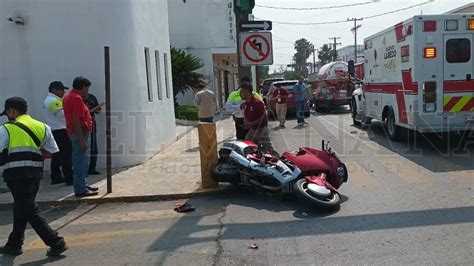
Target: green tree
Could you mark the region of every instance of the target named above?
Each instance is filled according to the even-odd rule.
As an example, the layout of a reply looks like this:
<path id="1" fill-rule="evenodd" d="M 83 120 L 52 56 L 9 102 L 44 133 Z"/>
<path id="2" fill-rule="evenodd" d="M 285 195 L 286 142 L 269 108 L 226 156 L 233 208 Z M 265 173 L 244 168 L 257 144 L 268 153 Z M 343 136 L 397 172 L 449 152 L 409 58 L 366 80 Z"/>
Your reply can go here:
<path id="1" fill-rule="evenodd" d="M 269 66 L 258 66 L 258 72 L 259 80 L 256 82 L 259 84 L 261 84 L 264 80 L 269 78 L 270 74 L 269 73 Z"/>
<path id="2" fill-rule="evenodd" d="M 176 96 L 180 93 L 184 94 L 188 91 L 196 91 L 198 85 L 205 84 L 205 77 L 203 74 L 196 72 L 204 65 L 200 62 L 200 58 L 186 52 L 182 50 L 172 47 L 171 50 L 172 77 L 173 87 L 173 93 L 175 104 L 177 107 Z"/>
<path id="3" fill-rule="evenodd" d="M 295 71 L 303 74 L 303 75 L 307 76 L 308 72 L 307 67 L 307 63 L 306 61 L 309 57 L 313 51 L 314 47 L 314 45 L 310 42 L 304 38 L 300 38 L 302 39 L 297 40 L 294 45 L 294 50 L 295 48 L 296 52 L 293 57 L 293 58 L 295 65 Z"/>
<path id="4" fill-rule="evenodd" d="M 332 62 L 333 54 L 333 52 L 329 45 L 325 44 L 319 49 L 318 54 L 318 59 L 320 60 L 320 64 L 323 65 L 328 64 L 326 63 Z"/>

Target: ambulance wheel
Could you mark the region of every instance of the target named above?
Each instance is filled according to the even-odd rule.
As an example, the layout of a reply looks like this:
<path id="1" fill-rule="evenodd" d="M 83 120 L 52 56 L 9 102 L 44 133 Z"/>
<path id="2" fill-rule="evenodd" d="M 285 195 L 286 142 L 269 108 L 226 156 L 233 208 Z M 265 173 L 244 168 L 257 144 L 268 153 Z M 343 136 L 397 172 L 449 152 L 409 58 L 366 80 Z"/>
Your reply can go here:
<path id="1" fill-rule="evenodd" d="M 390 140 L 395 141 L 397 141 L 401 139 L 402 135 L 402 128 L 396 125 L 396 119 L 392 109 L 391 111 L 391 108 L 388 112 L 385 122 L 385 125 L 386 131 Z"/>
<path id="2" fill-rule="evenodd" d="M 356 120 L 357 110 L 357 104 L 355 98 L 352 98 L 351 105 L 351 115 L 353 120 L 353 124 L 354 126 L 358 126 L 361 125 L 361 122 Z"/>

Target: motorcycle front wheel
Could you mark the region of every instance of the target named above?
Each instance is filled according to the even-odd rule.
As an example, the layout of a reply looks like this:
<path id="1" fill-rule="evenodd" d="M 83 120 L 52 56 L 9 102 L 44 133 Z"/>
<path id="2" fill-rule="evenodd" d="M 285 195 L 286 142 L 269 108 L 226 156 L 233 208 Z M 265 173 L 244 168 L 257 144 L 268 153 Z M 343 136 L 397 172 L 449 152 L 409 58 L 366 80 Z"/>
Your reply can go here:
<path id="1" fill-rule="evenodd" d="M 294 189 L 299 198 L 306 202 L 311 204 L 322 210 L 329 211 L 339 208 L 340 204 L 340 197 L 338 193 L 331 192 L 331 194 L 327 197 L 322 197 L 312 192 L 308 189 L 308 181 L 304 178 L 298 180 L 294 185 Z"/>

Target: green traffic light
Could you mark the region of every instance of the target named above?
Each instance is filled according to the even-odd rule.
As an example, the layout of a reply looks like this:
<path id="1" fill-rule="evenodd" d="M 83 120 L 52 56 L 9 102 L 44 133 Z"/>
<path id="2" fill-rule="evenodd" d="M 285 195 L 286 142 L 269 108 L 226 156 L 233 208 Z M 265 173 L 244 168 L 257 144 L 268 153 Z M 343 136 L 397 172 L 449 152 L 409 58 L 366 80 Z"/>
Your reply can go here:
<path id="1" fill-rule="evenodd" d="M 234 0 L 234 11 L 237 13 L 251 13 L 255 5 L 255 0 Z"/>

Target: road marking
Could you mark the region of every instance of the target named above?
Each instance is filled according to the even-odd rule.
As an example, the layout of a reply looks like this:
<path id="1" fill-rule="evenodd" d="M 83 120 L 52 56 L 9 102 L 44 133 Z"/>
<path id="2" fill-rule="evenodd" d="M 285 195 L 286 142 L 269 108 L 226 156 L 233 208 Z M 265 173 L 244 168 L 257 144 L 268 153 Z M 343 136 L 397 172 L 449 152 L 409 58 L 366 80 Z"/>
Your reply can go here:
<path id="1" fill-rule="evenodd" d="M 134 230 L 112 231 L 107 232 L 87 233 L 75 235 L 64 235 L 65 241 L 69 247 L 86 246 L 97 245 L 103 243 L 109 239 L 116 237 L 121 237 L 126 236 L 147 234 L 159 234 L 165 232 L 167 228 L 158 229 L 155 228 L 151 229 L 140 229 Z M 25 249 L 28 250 L 42 249 L 46 248 L 46 246 L 41 239 L 37 238 L 26 245 Z"/>
<path id="2" fill-rule="evenodd" d="M 376 178 L 371 174 L 363 167 L 359 163 L 355 162 L 346 162 L 347 172 L 348 170 L 349 176 L 349 182 L 357 186 L 363 187 L 374 186 L 378 184 L 378 182 Z"/>
<path id="3" fill-rule="evenodd" d="M 389 157 L 385 156 L 381 156 L 376 159 L 383 165 L 383 166 L 387 172 L 396 174 L 402 179 L 410 183 L 419 183 L 432 182 L 433 178 L 426 174 L 424 168 L 417 166 L 413 166 L 412 163 L 407 160 L 403 160 L 397 157 L 391 156 Z"/>

